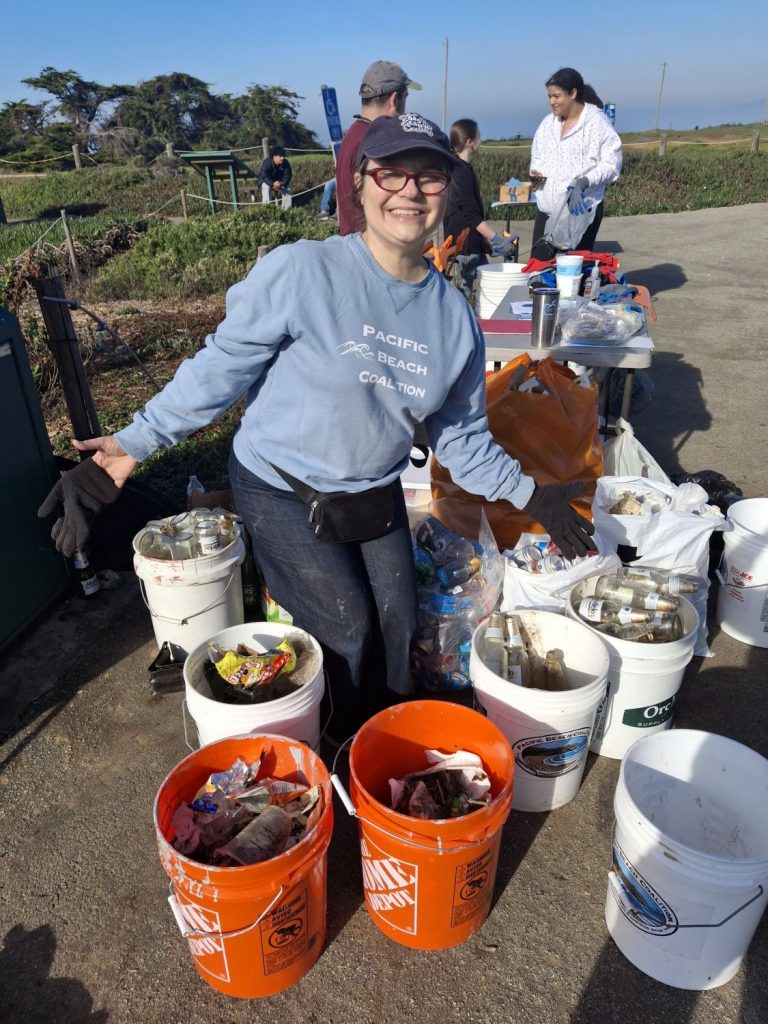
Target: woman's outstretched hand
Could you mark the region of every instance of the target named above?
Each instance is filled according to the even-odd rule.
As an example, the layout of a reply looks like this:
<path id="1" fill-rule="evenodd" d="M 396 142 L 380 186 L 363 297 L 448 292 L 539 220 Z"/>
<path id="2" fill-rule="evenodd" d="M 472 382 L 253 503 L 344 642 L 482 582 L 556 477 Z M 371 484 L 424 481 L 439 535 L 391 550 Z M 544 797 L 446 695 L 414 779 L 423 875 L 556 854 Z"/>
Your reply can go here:
<path id="1" fill-rule="evenodd" d="M 105 436 L 83 441 L 73 440 L 73 444 L 79 451 L 88 452 L 94 452 L 93 459 L 94 463 L 107 473 L 118 488 L 122 488 L 130 475 L 139 464 L 137 460 L 127 454 L 117 440 L 112 436 Z"/>

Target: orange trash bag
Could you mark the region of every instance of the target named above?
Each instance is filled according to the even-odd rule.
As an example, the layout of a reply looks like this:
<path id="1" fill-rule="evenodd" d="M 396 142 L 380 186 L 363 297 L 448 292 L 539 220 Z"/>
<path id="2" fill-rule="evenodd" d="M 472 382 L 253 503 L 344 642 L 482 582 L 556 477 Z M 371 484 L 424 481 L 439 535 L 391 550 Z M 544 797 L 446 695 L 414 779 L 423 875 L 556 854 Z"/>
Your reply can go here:
<path id="1" fill-rule="evenodd" d="M 583 497 L 572 502 L 577 511 L 591 520 L 591 501 L 595 491 L 595 482 L 602 474 L 602 446 L 598 430 L 598 387 L 582 387 L 571 370 L 548 357 L 534 363 L 526 352 L 508 363 L 502 369 L 488 377 L 486 405 L 490 432 L 507 453 L 520 462 L 523 471 L 541 485 L 590 480 Z M 468 493 L 454 483 L 448 470 L 433 457 L 431 464 L 432 511 L 442 523 L 463 536 L 474 537 L 478 518 L 477 505 L 483 506 L 500 550 L 514 548 L 522 532 L 544 532 L 542 527 L 506 500 L 490 502 L 482 496 Z M 524 379 L 536 376 L 550 394 L 543 394 L 510 390 L 510 380 L 521 373 L 520 367 L 526 367 Z"/>

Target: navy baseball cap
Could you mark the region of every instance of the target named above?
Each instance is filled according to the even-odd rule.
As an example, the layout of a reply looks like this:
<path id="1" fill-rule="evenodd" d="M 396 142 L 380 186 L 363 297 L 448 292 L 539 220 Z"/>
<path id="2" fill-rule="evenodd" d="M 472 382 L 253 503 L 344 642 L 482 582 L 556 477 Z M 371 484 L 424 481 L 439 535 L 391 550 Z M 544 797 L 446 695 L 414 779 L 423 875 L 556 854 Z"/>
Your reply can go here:
<path id="1" fill-rule="evenodd" d="M 448 138 L 435 123 L 416 113 L 404 113 L 399 115 L 379 117 L 372 121 L 361 141 L 358 153 L 358 167 L 365 158 L 380 159 L 413 150 L 426 150 L 436 152 L 451 166 L 456 166 L 461 162 L 452 152 Z"/>

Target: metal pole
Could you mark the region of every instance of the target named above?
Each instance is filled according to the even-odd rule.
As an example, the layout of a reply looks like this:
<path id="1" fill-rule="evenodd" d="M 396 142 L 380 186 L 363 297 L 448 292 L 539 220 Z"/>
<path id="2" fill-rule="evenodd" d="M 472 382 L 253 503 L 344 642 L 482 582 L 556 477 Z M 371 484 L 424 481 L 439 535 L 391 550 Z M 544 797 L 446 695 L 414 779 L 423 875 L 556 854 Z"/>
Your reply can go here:
<path id="1" fill-rule="evenodd" d="M 659 120 L 662 98 L 666 67 L 668 66 L 667 62 L 663 62 L 658 98 L 654 128 L 654 131 L 658 131 Z"/>
<path id="2" fill-rule="evenodd" d="M 444 58 L 444 81 L 443 88 L 442 111 L 442 122 L 441 127 L 444 132 L 446 128 L 447 94 L 448 84 L 448 62 L 449 42 L 447 36 L 443 41 L 445 53 Z"/>

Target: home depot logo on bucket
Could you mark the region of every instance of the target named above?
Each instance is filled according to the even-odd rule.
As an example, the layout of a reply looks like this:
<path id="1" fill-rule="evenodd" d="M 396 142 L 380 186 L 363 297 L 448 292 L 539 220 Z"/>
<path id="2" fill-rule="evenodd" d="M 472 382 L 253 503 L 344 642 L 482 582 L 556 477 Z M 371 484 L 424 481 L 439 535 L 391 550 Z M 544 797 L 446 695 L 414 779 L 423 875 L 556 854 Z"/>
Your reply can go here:
<path id="1" fill-rule="evenodd" d="M 210 910 L 199 905 L 182 901 L 177 890 L 176 895 L 177 904 L 182 915 L 193 930 L 211 932 L 210 936 L 188 937 L 191 952 L 201 970 L 222 981 L 230 982 L 230 974 L 224 939 L 220 936 L 221 924 L 218 912 Z"/>
<path id="2" fill-rule="evenodd" d="M 586 727 L 561 734 L 552 734 L 521 739 L 513 745 L 516 764 L 523 770 L 536 777 L 543 778 L 559 777 L 580 767 L 586 757 L 592 728 Z"/>
<path id="3" fill-rule="evenodd" d="M 381 916 L 393 929 L 416 935 L 418 882 L 418 869 L 416 865 L 390 856 L 371 842 L 370 838 L 361 838 L 362 870 L 366 900 L 370 909 Z"/>

